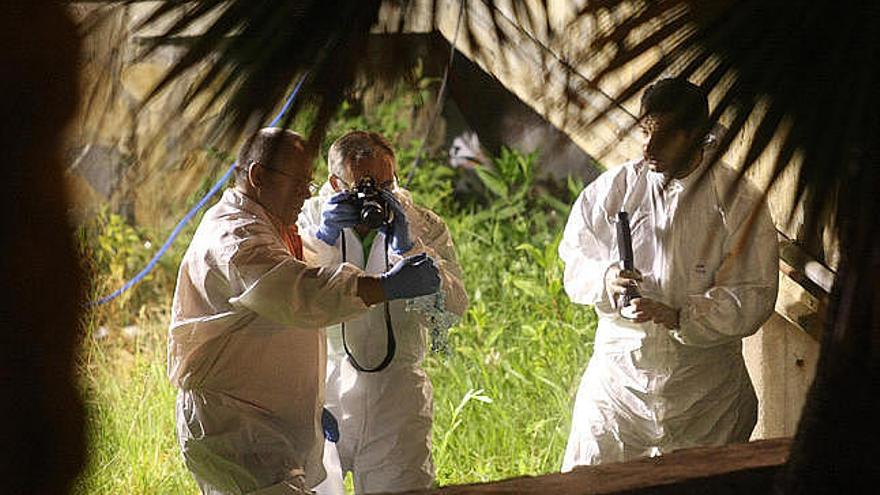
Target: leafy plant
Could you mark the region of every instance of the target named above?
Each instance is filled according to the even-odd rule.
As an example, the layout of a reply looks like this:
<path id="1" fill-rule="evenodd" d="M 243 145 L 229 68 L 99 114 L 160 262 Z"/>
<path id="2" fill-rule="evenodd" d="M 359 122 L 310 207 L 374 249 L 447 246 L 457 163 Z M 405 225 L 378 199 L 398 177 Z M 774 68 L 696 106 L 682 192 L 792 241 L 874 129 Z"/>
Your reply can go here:
<path id="1" fill-rule="evenodd" d="M 505 146 L 501 149 L 501 154 L 492 161 L 494 168 L 480 167 L 475 168 L 478 176 L 489 191 L 503 202 L 515 204 L 528 199 L 533 187 L 536 152 L 526 155 L 517 152 Z"/>
<path id="2" fill-rule="evenodd" d="M 130 225 L 119 215 L 111 212 L 107 206 L 103 206 L 93 218 L 79 229 L 79 247 L 89 276 L 90 286 L 90 300 L 95 301 L 121 287 L 145 266 L 150 257 L 152 243 L 142 231 Z M 119 295 L 112 305 L 93 308 L 91 316 L 98 321 L 113 321 L 121 325 L 130 323 L 144 304 L 152 303 L 150 296 L 128 291 Z M 143 280 L 148 283 L 154 279 L 155 275 L 149 274 Z"/>

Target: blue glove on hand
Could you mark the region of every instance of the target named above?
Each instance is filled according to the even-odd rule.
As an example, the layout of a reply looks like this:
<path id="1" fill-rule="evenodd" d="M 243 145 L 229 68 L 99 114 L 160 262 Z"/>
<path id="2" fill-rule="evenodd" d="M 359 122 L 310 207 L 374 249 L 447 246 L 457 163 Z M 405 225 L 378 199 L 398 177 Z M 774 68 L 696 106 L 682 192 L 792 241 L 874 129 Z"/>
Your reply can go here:
<path id="1" fill-rule="evenodd" d="M 316 237 L 327 244 L 333 247 L 343 228 L 351 228 L 355 226 L 359 223 L 359 211 L 353 202 L 354 195 L 349 192 L 340 192 L 333 195 L 324 206 L 322 213 L 322 222 L 316 233 Z"/>
<path id="2" fill-rule="evenodd" d="M 330 411 L 323 407 L 322 416 L 322 426 L 325 439 L 334 443 L 338 442 L 340 436 L 337 421 Z"/>
<path id="3" fill-rule="evenodd" d="M 379 275 L 379 282 L 385 294 L 387 300 L 412 298 L 431 294 L 439 291 L 440 281 L 439 273 L 433 259 L 425 253 L 417 254 L 398 261 L 388 272 Z"/>
<path id="4" fill-rule="evenodd" d="M 378 230 L 391 239 L 390 245 L 395 254 L 402 254 L 413 248 L 413 243 L 410 238 L 409 231 L 409 226 L 401 203 L 394 193 L 386 189 L 381 189 L 380 194 L 385 201 L 389 208 L 393 213 L 393 220 L 388 224 L 382 225 Z"/>

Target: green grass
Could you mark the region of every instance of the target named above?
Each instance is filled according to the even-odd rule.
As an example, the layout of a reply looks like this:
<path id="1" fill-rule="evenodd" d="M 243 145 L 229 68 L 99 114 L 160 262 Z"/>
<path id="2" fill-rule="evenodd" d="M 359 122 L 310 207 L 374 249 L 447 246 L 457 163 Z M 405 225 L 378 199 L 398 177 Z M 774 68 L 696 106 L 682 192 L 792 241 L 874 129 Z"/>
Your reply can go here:
<path id="1" fill-rule="evenodd" d="M 434 354 L 427 359 L 426 367 L 433 381 L 435 394 L 434 452 L 438 483 L 442 485 L 491 480 L 521 475 L 552 472 L 559 469 L 569 428 L 571 405 L 579 378 L 592 350 L 595 317 L 593 311 L 571 305 L 561 288 L 561 269 L 556 253 L 558 238 L 552 231 L 541 215 L 533 222 L 523 217 L 482 219 L 465 215 L 450 221 L 471 298 L 471 306 L 463 322 L 450 332 L 451 355 Z"/>
<path id="2" fill-rule="evenodd" d="M 132 341 L 113 334 L 99 343 L 93 340 L 87 342 L 80 373 L 85 391 L 88 414 L 89 459 L 86 471 L 73 492 L 78 494 L 161 493 L 197 493 L 195 485 L 184 467 L 177 447 L 174 420 L 175 390 L 165 377 L 165 321 L 142 320 L 139 324 L 140 332 Z"/>

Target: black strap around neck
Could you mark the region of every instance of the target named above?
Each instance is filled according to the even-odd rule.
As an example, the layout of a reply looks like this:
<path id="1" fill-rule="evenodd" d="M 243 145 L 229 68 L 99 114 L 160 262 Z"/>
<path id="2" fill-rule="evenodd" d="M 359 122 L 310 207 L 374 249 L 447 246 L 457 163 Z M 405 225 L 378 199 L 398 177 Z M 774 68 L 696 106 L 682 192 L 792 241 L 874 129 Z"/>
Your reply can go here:
<path id="1" fill-rule="evenodd" d="M 364 367 L 358 363 L 347 344 L 345 322 L 341 322 L 343 347 L 349 361 L 357 371 L 367 373 L 374 373 L 379 372 L 388 367 L 393 359 L 396 352 L 396 341 L 393 330 L 389 303 L 386 299 L 384 303 L 384 310 L 387 335 L 387 351 L 385 357 L 380 364 L 373 368 L 368 368 Z M 345 231 L 341 232 L 342 262 L 347 261 L 347 252 Z M 385 261 L 385 270 L 389 270 L 389 260 L 388 256 L 389 238 L 386 234 L 385 239 L 384 253 Z M 364 262 L 365 268 L 369 258 L 366 256 Z"/>

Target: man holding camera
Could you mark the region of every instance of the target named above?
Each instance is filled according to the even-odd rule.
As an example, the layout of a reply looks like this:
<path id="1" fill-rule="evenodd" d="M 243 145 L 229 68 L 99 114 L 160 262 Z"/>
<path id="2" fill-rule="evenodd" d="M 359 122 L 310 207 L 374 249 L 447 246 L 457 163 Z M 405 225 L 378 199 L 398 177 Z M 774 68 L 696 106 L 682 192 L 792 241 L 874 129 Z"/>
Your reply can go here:
<path id="1" fill-rule="evenodd" d="M 328 443 L 324 453 L 328 479 L 316 489 L 319 494 L 343 493 L 343 475 L 352 472 L 356 494 L 397 492 L 429 488 L 433 484 L 434 472 L 431 454 L 432 386 L 421 365 L 426 349 L 427 329 L 432 323 L 425 314 L 407 309 L 405 302 L 394 301 L 328 329 L 328 358 L 326 406 L 339 421 L 339 438 L 337 444 Z M 381 273 L 409 252 L 425 252 L 431 256 L 439 269 L 444 311 L 461 317 L 468 303 L 450 234 L 444 222 L 434 213 L 413 204 L 410 194 L 395 185 L 395 154 L 389 142 L 377 133 L 353 130 L 335 141 L 328 152 L 329 179 L 318 196 L 305 203 L 299 219 L 307 259 L 322 266 L 349 262 L 369 273 Z"/>
<path id="2" fill-rule="evenodd" d="M 778 263 L 776 232 L 760 191 L 744 181 L 738 181 L 736 172 L 724 166 L 707 167 L 703 147 L 709 122 L 707 97 L 699 87 L 683 79 L 662 79 L 647 89 L 641 100 L 641 123 L 645 139 L 643 157 L 605 172 L 582 192 L 572 209 L 558 253 L 565 263 L 564 286 L 573 303 L 593 305 L 599 317 L 592 356 L 582 379 L 574 407 L 571 432 L 563 462 L 564 472 L 577 465 L 617 462 L 666 453 L 681 448 L 748 441 L 756 421 L 757 401 L 741 352 L 741 339 L 755 332 L 772 313 L 777 291 Z M 622 235 L 615 242 L 619 211 L 628 213 L 632 236 Z M 624 270 L 620 262 L 631 239 L 633 270 Z"/>
<path id="3" fill-rule="evenodd" d="M 180 389 L 177 401 L 177 434 L 185 461 L 203 493 L 212 495 L 249 493 L 263 495 L 304 494 L 323 478 L 321 417 L 325 377 L 326 341 L 322 327 L 361 315 L 372 305 L 393 299 L 435 294 L 440 282 L 435 265 L 424 254 L 400 260 L 392 269 L 369 275 L 351 264 L 339 263 L 316 266 L 303 263 L 302 244 L 293 224 L 309 193 L 313 157 L 300 135 L 280 128 L 265 128 L 248 137 L 239 154 L 235 184 L 205 214 L 181 262 L 173 303 L 169 338 L 168 371 L 171 382 Z"/>

